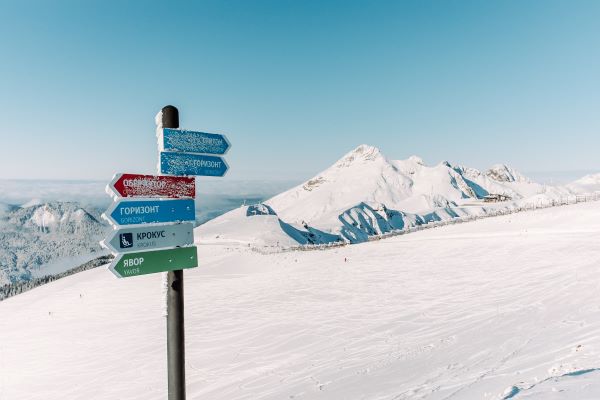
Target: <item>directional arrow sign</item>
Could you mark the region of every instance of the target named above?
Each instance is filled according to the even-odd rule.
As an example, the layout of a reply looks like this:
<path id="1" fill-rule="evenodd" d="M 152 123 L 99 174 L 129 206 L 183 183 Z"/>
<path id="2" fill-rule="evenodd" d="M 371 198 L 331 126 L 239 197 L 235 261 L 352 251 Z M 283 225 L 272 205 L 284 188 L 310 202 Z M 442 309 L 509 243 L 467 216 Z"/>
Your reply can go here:
<path id="1" fill-rule="evenodd" d="M 128 253 L 154 249 L 179 247 L 193 244 L 193 223 L 180 223 L 182 224 L 158 225 L 147 225 L 138 227 L 124 228 L 113 231 L 111 235 L 100 244 L 109 249 L 113 254 L 120 253 Z"/>
<path id="2" fill-rule="evenodd" d="M 113 179 L 107 187 L 107 192 L 117 197 L 154 197 L 177 198 L 187 197 L 191 198 L 195 198 L 195 179 L 191 177 L 159 176 L 151 175 L 130 174 L 125 173 L 121 174 L 116 174 Z"/>
<path id="3" fill-rule="evenodd" d="M 197 267 L 197 250 L 195 246 L 172 249 L 151 251 L 140 252 L 125 254 L 119 254 L 112 262 L 109 267 L 110 271 L 119 278 L 135 276 L 174 270 L 178 270 Z"/>
<path id="4" fill-rule="evenodd" d="M 125 225 L 187 221 L 195 221 L 195 208 L 193 199 L 184 199 L 168 200 L 123 200 L 113 203 L 102 216 L 114 225 Z"/>
<path id="5" fill-rule="evenodd" d="M 215 156 L 176 152 L 160 152 L 160 172 L 164 174 L 173 175 L 188 175 L 211 176 L 221 177 L 224 176 L 229 167 L 223 158 Z"/>
<path id="6" fill-rule="evenodd" d="M 201 153 L 223 155 L 228 151 L 231 146 L 225 135 L 176 129 L 164 128 L 162 131 L 162 137 L 159 135 L 159 142 L 160 150 L 169 151 L 176 151 L 192 153 Z"/>

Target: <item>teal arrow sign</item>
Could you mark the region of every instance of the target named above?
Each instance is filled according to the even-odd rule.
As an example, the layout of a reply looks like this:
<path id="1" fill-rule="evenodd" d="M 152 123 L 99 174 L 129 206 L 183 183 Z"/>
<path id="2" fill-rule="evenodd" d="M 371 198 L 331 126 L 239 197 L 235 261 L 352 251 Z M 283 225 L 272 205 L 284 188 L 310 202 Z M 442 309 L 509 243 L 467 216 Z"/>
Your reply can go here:
<path id="1" fill-rule="evenodd" d="M 177 151 L 191 153 L 199 153 L 221 155 L 227 153 L 231 145 L 227 138 L 223 134 L 218 134 L 185 130 L 166 128 L 162 129 L 162 139 L 159 138 L 159 145 L 162 145 L 162 151 Z"/>
<path id="2" fill-rule="evenodd" d="M 113 203 L 103 215 L 112 225 L 129 225 L 155 223 L 163 223 L 183 221 L 195 221 L 195 204 L 193 199 L 162 199 L 140 200 L 128 200 L 122 199 Z"/>
<path id="3" fill-rule="evenodd" d="M 173 152 L 160 152 L 160 173 L 170 175 L 205 176 L 223 177 L 229 168 L 223 157 L 200 154 Z"/>

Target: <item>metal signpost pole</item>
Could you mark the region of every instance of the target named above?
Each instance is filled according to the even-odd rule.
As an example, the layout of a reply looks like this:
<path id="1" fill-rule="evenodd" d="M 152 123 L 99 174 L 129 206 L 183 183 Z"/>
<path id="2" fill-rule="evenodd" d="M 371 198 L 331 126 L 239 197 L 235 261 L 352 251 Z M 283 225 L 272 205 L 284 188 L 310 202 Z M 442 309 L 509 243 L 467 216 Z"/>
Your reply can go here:
<path id="1" fill-rule="evenodd" d="M 168 369 L 168 400 L 185 400 L 186 396 L 185 385 L 185 356 L 184 333 L 184 293 L 183 270 L 177 270 L 173 271 L 168 271 L 167 304 L 167 347 Z M 179 128 L 179 116 L 177 108 L 169 105 L 162 109 L 162 128 Z M 157 174 L 160 174 L 160 166 Z"/>
<path id="2" fill-rule="evenodd" d="M 170 105 L 163 108 L 157 117 L 158 160 L 157 175 L 121 172 L 116 174 L 106 188 L 107 192 L 114 200 L 102 217 L 113 226 L 113 230 L 100 244 L 116 256 L 107 269 L 118 278 L 126 278 L 166 271 L 168 400 L 186 400 L 185 378 L 184 298 L 183 269 L 196 268 L 198 264 L 197 249 L 194 245 L 193 228 L 195 217 L 195 176 L 223 177 L 230 167 L 222 156 L 226 153 L 232 145 L 225 135 L 179 129 L 179 114 L 177 108 Z"/>

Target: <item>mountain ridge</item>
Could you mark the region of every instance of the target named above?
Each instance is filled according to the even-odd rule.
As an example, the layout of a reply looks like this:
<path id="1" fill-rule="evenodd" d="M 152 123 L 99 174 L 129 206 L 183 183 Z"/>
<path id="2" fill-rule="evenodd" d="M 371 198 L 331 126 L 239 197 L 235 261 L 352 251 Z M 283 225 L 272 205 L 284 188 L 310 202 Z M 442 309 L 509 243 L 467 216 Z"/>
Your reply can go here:
<path id="1" fill-rule="evenodd" d="M 553 199 L 571 194 L 569 188 L 544 185 L 534 182 L 513 168 L 504 164 L 495 164 L 485 171 L 444 161 L 428 167 L 421 158 L 415 155 L 403 160 L 394 160 L 387 158 L 378 147 L 362 144 L 344 155 L 325 170 L 300 184 L 263 202 L 272 211 L 271 218 L 277 217 L 284 233 L 291 227 L 301 232 L 302 240 L 297 240 L 297 235 L 290 235 L 300 244 L 311 243 L 311 238 L 318 237 L 314 232 L 322 232 L 324 237 L 338 241 L 362 242 L 372 235 L 395 229 L 458 216 L 485 214 L 491 205 L 482 201 L 487 197 L 509 200 L 513 204 L 535 197 Z M 226 214 L 197 228 L 197 233 L 206 240 L 218 239 L 215 226 L 236 225 L 241 223 L 240 218 L 266 218 L 260 215 L 245 215 L 243 211 L 236 214 Z M 235 228 L 226 228 L 230 240 L 270 245 L 281 244 L 281 239 L 274 242 L 256 233 L 255 237 L 240 235 L 236 239 Z"/>
<path id="2" fill-rule="evenodd" d="M 63 202 L 54 201 L 23 207 L 7 207 L 0 217 L 0 225 L 3 229 L 0 233 L 0 285 L 21 281 L 27 281 L 33 278 L 62 272 L 77 265 L 103 253 L 97 242 L 111 229 L 104 224 L 95 216 L 74 202 Z M 73 260 L 73 266 L 66 260 Z"/>

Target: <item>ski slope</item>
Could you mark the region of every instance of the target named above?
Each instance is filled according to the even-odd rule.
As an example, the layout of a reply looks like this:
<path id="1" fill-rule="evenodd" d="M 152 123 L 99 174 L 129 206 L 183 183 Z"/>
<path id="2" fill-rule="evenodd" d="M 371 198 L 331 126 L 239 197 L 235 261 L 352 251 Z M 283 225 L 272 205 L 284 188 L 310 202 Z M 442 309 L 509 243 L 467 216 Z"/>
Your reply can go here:
<path id="1" fill-rule="evenodd" d="M 262 255 L 241 247 L 199 244 L 200 268 L 186 271 L 186 335 L 187 387 L 189 399 L 571 399 L 599 399 L 600 391 L 600 203 L 592 202 L 484 219 L 326 251 L 294 252 Z M 0 400 L 27 399 L 166 399 L 166 335 L 160 274 L 117 280 L 104 267 L 74 275 L 0 302 Z"/>

